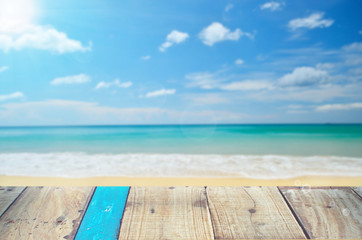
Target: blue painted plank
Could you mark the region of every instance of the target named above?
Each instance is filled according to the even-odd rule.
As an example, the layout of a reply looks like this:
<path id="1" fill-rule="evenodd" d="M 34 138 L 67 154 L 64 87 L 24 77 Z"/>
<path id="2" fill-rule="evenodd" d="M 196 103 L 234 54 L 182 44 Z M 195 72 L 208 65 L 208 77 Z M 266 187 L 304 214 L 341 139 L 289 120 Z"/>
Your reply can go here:
<path id="1" fill-rule="evenodd" d="M 120 225 L 128 195 L 129 187 L 97 187 L 90 203 L 84 217 L 75 239 L 78 240 L 88 240 L 93 239 L 102 240 L 100 239 L 106 240 L 117 239 L 119 233 Z"/>

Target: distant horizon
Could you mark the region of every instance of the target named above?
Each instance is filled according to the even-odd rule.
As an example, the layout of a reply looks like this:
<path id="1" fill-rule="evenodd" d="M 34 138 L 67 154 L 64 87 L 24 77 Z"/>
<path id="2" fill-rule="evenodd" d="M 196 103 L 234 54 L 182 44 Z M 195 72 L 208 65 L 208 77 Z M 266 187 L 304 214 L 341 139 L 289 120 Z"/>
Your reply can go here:
<path id="1" fill-rule="evenodd" d="M 84 127 L 118 127 L 147 126 L 217 126 L 250 125 L 362 125 L 362 121 L 361 123 L 219 123 L 215 124 L 209 123 L 195 123 L 179 124 L 175 123 L 165 124 L 92 124 L 86 125 L 88 124 L 80 125 L 8 125 L 0 126 L 0 128 L 13 128 L 20 127 L 18 128 L 25 127 L 23 128 L 30 127 Z"/>

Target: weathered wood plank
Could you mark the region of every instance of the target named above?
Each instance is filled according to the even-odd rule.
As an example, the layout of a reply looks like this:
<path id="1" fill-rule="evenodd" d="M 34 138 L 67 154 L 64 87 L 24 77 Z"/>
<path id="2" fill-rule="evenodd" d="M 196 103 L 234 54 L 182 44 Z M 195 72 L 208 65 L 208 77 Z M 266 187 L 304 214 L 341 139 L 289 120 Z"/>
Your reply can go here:
<path id="1" fill-rule="evenodd" d="M 131 187 L 126 206 L 124 216 L 122 221 L 119 239 L 187 239 L 214 239 L 205 190 L 204 187 L 147 187 Z"/>
<path id="2" fill-rule="evenodd" d="M 0 219 L 0 235 L 2 239 L 17 239 L 73 239 L 93 190 L 91 187 L 28 187 L 2 216 Z"/>
<path id="3" fill-rule="evenodd" d="M 0 218 L 2 215 L 14 201 L 21 193 L 24 189 L 26 187 L 4 187 L 0 186 Z"/>
<path id="4" fill-rule="evenodd" d="M 352 187 L 353 190 L 361 197 L 362 197 L 362 187 L 360 186 L 358 187 Z"/>
<path id="5" fill-rule="evenodd" d="M 97 187 L 95 192 L 89 205 L 75 239 L 78 240 L 101 239 L 118 239 L 120 225 L 124 210 L 129 190 L 129 187 Z"/>
<path id="6" fill-rule="evenodd" d="M 271 239 L 302 239 L 306 238 L 301 227 L 300 227 L 279 191 L 276 187 L 207 187 L 207 192 L 212 222 L 214 229 L 215 239 Z"/>
<path id="7" fill-rule="evenodd" d="M 362 217 L 361 198 L 348 187 L 344 188 L 313 188 L 308 191 L 304 191 L 299 188 L 287 188 L 283 187 L 281 190 L 311 238 L 321 238 L 325 239 L 330 238 L 335 238 L 339 239 L 346 238 L 362 238 Z"/>

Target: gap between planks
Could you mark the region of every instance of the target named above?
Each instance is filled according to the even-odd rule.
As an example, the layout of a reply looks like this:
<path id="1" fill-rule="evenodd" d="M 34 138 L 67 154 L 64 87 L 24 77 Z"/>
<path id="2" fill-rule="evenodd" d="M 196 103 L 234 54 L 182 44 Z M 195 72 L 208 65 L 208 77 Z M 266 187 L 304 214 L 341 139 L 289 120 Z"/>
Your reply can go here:
<path id="1" fill-rule="evenodd" d="M 1 238 L 6 239 L 72 239 L 78 228 L 80 220 L 83 216 L 85 208 L 88 202 L 93 188 L 89 187 L 28 187 L 14 202 L 0 218 L 0 226 Z"/>
<path id="2" fill-rule="evenodd" d="M 211 222 L 210 213 L 208 207 L 205 187 L 131 187 L 125 209 L 120 232 L 119 239 L 198 239 L 214 239 L 213 231 Z"/>
<path id="3" fill-rule="evenodd" d="M 89 204 L 86 212 L 81 223 L 76 236 L 75 240 L 102 239 L 110 239 L 108 240 L 118 239 L 121 222 L 125 205 L 128 195 L 129 187 L 97 187 Z"/>
<path id="4" fill-rule="evenodd" d="M 10 207 L 23 192 L 25 191 L 26 187 L 6 187 L 0 186 L 0 218 Z"/>
<path id="5" fill-rule="evenodd" d="M 353 238 L 357 239 L 362 238 L 362 214 L 361 209 L 362 199 L 349 187 L 313 187 L 308 189 L 304 189 L 300 187 L 280 187 L 280 189 L 288 203 L 295 213 L 297 218 L 302 224 L 310 237 L 311 238 L 321 238 L 325 239 L 334 238 L 340 239 L 349 238 Z"/>
<path id="6" fill-rule="evenodd" d="M 306 237 L 303 231 L 294 217 L 279 191 L 276 187 L 208 187 L 207 190 L 210 211 L 215 234 L 215 239 L 266 239 L 305 239 Z"/>
<path id="7" fill-rule="evenodd" d="M 259 234 L 258 238 L 262 237 L 267 238 L 276 238 L 274 234 L 272 237 L 270 230 L 262 232 L 260 225 L 261 221 L 259 221 L 257 217 L 255 220 L 256 212 L 259 210 L 252 207 L 263 205 L 257 204 L 255 206 L 255 200 L 259 200 L 266 196 L 273 198 L 271 199 L 277 198 L 278 195 L 270 194 L 271 189 L 276 189 L 279 194 L 279 197 L 286 206 L 295 221 L 297 226 L 299 226 L 302 231 L 303 235 L 299 238 L 307 237 L 316 238 L 320 237 L 325 238 L 329 238 L 338 236 L 338 238 L 352 237 L 361 239 L 362 235 L 361 231 L 357 232 L 361 225 L 361 211 L 359 207 L 361 203 L 361 198 L 358 194 L 361 188 L 337 187 L 338 188 L 322 187 L 315 187 L 308 189 L 303 188 L 299 187 L 270 187 L 258 188 L 263 189 L 262 194 L 257 191 L 253 191 L 259 187 L 234 187 L 235 189 L 231 189 L 227 189 L 227 187 L 201 187 L 199 190 L 202 192 L 206 192 L 203 199 L 202 194 L 197 197 L 199 201 L 196 205 L 200 207 L 205 206 L 206 211 L 203 210 L 204 214 L 200 216 L 206 216 L 206 223 L 209 218 L 209 226 L 208 230 L 202 229 L 203 233 L 208 232 L 207 237 L 199 237 L 198 239 L 238 239 L 245 238 L 242 236 L 238 236 L 240 230 L 236 229 L 231 229 L 226 230 L 221 227 L 223 224 L 214 219 L 221 212 L 217 212 L 218 209 L 229 218 L 236 222 L 241 221 L 246 221 L 242 224 L 251 224 L 254 230 L 257 229 L 254 233 L 254 236 L 259 230 Z M 318 212 L 318 203 L 325 201 L 319 196 L 318 198 L 318 194 L 333 200 L 339 208 L 339 212 L 334 214 L 340 214 L 340 211 L 347 208 L 342 207 L 348 205 L 357 206 L 357 208 L 351 209 L 349 217 L 351 217 L 345 221 L 331 224 L 330 220 L 326 221 L 318 222 L 319 229 L 326 229 L 328 235 L 323 235 L 314 228 L 312 227 L 317 223 L 314 223 L 315 219 L 309 215 L 308 210 L 307 212 L 300 208 L 300 202 L 293 200 L 293 194 L 290 194 L 291 191 L 297 192 L 310 191 L 310 195 L 307 194 L 308 198 L 307 198 L 302 201 L 302 205 L 309 201 L 316 201 L 316 204 L 310 206 L 316 206 L 317 210 L 313 210 Z M 158 188 L 153 187 L 149 187 L 147 195 L 151 196 L 151 200 L 147 200 L 157 205 L 157 202 L 157 201 L 161 201 L 158 204 L 161 205 L 168 202 L 168 206 L 172 206 L 172 204 L 185 202 L 181 200 L 176 198 L 170 193 L 176 188 L 159 188 L 160 191 L 152 192 Z M 218 200 L 216 201 L 221 201 L 221 205 L 213 210 L 212 205 L 215 205 L 215 199 L 209 196 L 212 191 L 216 192 L 219 191 L 223 191 L 230 196 L 237 196 L 243 193 L 246 200 L 249 198 L 249 204 L 247 200 L 240 204 L 236 204 L 236 208 L 235 206 L 227 210 L 223 209 L 228 203 L 230 199 Z M 158 222 L 161 223 L 157 225 L 162 227 L 162 234 L 158 236 L 167 237 L 167 231 L 165 231 L 165 227 L 170 226 L 170 228 L 177 226 L 177 215 L 167 217 L 169 218 L 160 216 L 159 215 Z M 23 188 L 18 195 L 14 194 L 13 199 L 14 200 L 8 199 L 8 205 L 4 211 L 3 215 L 8 214 L 20 200 L 26 192 L 33 188 L 31 187 L 27 189 Z M 73 225 L 73 231 L 70 235 L 66 235 L 67 239 L 71 239 L 79 229 L 79 225 L 84 219 L 84 215 L 87 210 L 94 193 L 94 189 L 88 197 L 89 198 L 84 207 L 84 210 L 79 219 L 77 224 Z M 285 218 L 284 215 L 289 215 L 284 210 L 280 211 L 280 206 L 276 203 L 278 202 L 273 200 L 271 201 L 266 201 L 265 204 L 270 205 L 270 204 L 277 208 L 281 214 L 283 221 L 291 218 L 289 217 Z M 194 239 L 195 235 L 191 237 L 187 238 L 191 234 L 187 235 L 186 233 L 182 234 L 180 233 L 186 230 L 184 228 L 182 231 L 177 233 L 179 235 L 172 235 L 173 239 L 177 239 L 177 236 L 179 236 L 179 239 Z M 127 220 L 123 217 L 121 220 L 121 226 L 119 234 L 119 239 L 127 239 L 127 238 L 123 238 L 125 232 L 122 232 L 124 224 L 127 225 Z M 148 227 L 143 222 L 139 223 L 132 221 L 132 226 L 127 226 L 135 230 L 139 224 L 143 225 L 146 229 Z M 337 229 L 343 235 L 333 235 L 333 229 Z M 322 217 L 330 218 L 335 215 L 329 215 L 322 211 Z M 143 235 L 143 238 L 139 235 L 139 239 L 147 239 L 153 234 L 151 230 L 151 235 Z M 186 198 L 189 202 L 189 207 L 191 202 L 192 208 L 195 208 L 194 201 L 190 201 L 190 198 Z M 147 191 L 145 187 L 141 187 L 137 190 L 143 192 Z M 148 209 L 151 212 L 147 214 L 152 215 L 152 209 L 156 212 L 156 208 L 150 208 Z M 243 215 L 253 216 L 253 221 L 251 217 L 243 219 Z M 160 232 L 160 229 L 155 229 L 156 235 L 154 235 L 157 239 L 157 231 Z M 270 224 L 280 224 L 277 220 Z M 229 224 L 226 228 L 231 228 L 233 224 Z M 188 187 L 178 187 L 178 189 L 185 189 Z M 130 194 L 127 199 L 127 204 L 131 197 Z M 255 212 L 250 212 L 251 208 L 257 211 Z M 136 203 L 133 207 L 131 203 L 130 207 L 134 208 L 137 204 Z M 0 217 L 0 223 L 3 219 L 3 216 Z M 127 213 L 127 205 L 124 212 Z M 144 212 L 147 206 L 143 206 Z M 244 209 L 240 212 L 240 208 L 244 207 Z M 270 216 L 270 208 L 269 212 L 266 216 Z M 183 218 L 187 217 L 187 214 L 184 214 Z M 329 191 L 335 195 L 328 194 Z M 130 189 L 137 189 L 135 186 Z M 349 234 L 348 232 L 352 232 L 354 235 Z M 157 211 L 157 213 L 161 213 L 163 211 Z M 231 238 L 228 237 L 227 234 L 231 235 Z M 189 189 L 196 188 L 194 187 L 189 187 Z M 162 206 L 157 206 L 161 209 L 162 209 Z M 152 224 L 156 224 L 156 220 Z M 176 218 L 176 221 L 171 220 Z M 195 231 L 200 233 L 200 230 Z M 4 236 L 2 231 L 1 233 L 3 237 Z M 237 189 L 236 194 L 234 190 Z M 1 201 L 1 194 L 0 196 L 0 203 Z M 182 210 L 186 213 L 189 212 Z M 137 217 L 132 219 L 136 220 Z M 191 212 L 194 210 L 191 208 Z M 128 238 L 129 239 L 132 239 L 132 237 Z M 159 193 L 164 193 L 163 195 Z M 21 215 L 21 212 L 18 213 Z M 246 191 L 246 189 L 250 189 Z M 255 192 L 251 194 L 251 192 Z M 263 217 L 265 220 L 265 216 Z M 310 220 L 309 222 L 306 220 Z M 238 226 L 240 227 L 240 223 Z M 278 206 L 274 205 L 277 204 Z M 0 229 L 1 232 L 1 226 Z"/>

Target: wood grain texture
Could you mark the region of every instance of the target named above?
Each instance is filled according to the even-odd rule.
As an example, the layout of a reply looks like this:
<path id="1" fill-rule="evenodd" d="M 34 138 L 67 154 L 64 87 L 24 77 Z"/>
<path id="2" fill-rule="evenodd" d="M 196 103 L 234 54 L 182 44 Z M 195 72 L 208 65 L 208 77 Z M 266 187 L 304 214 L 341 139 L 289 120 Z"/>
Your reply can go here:
<path id="1" fill-rule="evenodd" d="M 136 187 L 131 187 L 122 221 L 119 239 L 128 239 L 132 240 L 137 239 L 214 239 L 207 201 L 204 187 Z"/>
<path id="2" fill-rule="evenodd" d="M 89 205 L 86 213 L 83 219 L 75 239 L 78 240 L 101 239 L 114 240 L 118 239 L 120 225 L 124 210 L 129 190 L 129 187 L 97 187 L 95 192 Z"/>
<path id="3" fill-rule="evenodd" d="M 28 187 L 3 215 L 0 219 L 0 233 L 1 239 L 13 240 L 24 239 L 73 239 L 78 228 L 80 220 L 83 216 L 93 189 L 90 187 Z"/>
<path id="4" fill-rule="evenodd" d="M 335 238 L 339 239 L 346 238 L 353 238 L 357 239 L 362 238 L 362 216 L 361 199 L 350 187 L 341 188 L 318 188 L 314 187 L 307 191 L 297 187 L 291 188 L 283 187 L 281 190 L 311 238 L 324 238 L 322 239 Z"/>
<path id="5" fill-rule="evenodd" d="M 301 228 L 280 193 L 276 187 L 207 187 L 207 192 L 212 221 L 214 229 L 215 239 L 287 239 L 302 239 L 306 238 Z"/>
<path id="6" fill-rule="evenodd" d="M 21 193 L 25 188 L 26 187 L 4 187 L 0 186 L 0 218 L 2 215 Z"/>

